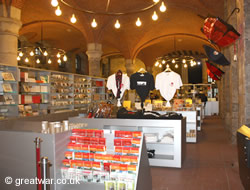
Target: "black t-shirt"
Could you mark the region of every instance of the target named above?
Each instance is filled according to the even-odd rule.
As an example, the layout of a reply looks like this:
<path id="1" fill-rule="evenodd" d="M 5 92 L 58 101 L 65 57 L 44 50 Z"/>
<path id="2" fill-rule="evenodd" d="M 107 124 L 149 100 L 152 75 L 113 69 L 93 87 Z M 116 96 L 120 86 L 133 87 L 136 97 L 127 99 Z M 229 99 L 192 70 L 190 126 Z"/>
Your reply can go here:
<path id="1" fill-rule="evenodd" d="M 132 74 L 130 78 L 130 87 L 131 89 L 135 89 L 137 93 L 140 97 L 142 102 L 144 102 L 148 95 L 150 90 L 154 90 L 155 89 L 155 85 L 153 75 L 147 72 L 145 73 L 141 73 L 137 72 L 133 74 Z"/>

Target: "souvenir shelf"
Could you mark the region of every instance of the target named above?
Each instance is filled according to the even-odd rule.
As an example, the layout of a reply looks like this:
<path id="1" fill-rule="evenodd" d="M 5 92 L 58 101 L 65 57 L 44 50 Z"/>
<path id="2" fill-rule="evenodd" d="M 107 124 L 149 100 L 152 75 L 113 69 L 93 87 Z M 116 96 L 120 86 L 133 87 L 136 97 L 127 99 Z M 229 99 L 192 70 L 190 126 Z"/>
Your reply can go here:
<path id="1" fill-rule="evenodd" d="M 63 112 L 61 111 L 73 110 L 74 106 L 74 90 L 73 81 L 74 83 L 73 75 L 64 73 L 55 72 L 51 72 L 50 101 L 50 113 Z"/>
<path id="2" fill-rule="evenodd" d="M 23 67 L 19 67 L 20 71 L 19 103 L 18 107 L 19 111 L 19 116 L 29 116 L 34 115 L 47 114 L 48 112 L 49 101 L 50 95 L 50 72 L 42 70 Z"/>
<path id="3" fill-rule="evenodd" d="M 141 131 L 145 134 L 154 134 L 157 136 L 157 140 L 154 142 L 146 142 L 146 147 L 151 150 L 155 150 L 155 157 L 149 159 L 150 166 L 172 167 L 181 168 L 183 159 L 185 155 L 186 133 L 186 118 L 181 119 L 177 120 L 163 120 L 159 119 L 155 120 L 147 119 L 110 119 L 94 118 L 90 119 L 82 117 L 73 117 L 69 119 L 69 123 L 72 124 L 77 123 L 81 123 L 90 128 L 105 129 L 129 131 Z"/>
<path id="4" fill-rule="evenodd" d="M 84 76 L 80 75 L 74 75 L 74 108 L 80 110 L 87 110 L 88 104 L 92 103 L 91 102 L 91 78 L 89 77 Z"/>
<path id="5" fill-rule="evenodd" d="M 105 85 L 106 87 L 105 82 L 106 84 L 105 79 L 101 78 L 94 78 L 93 76 L 92 81 L 92 86 L 91 84 L 92 90 L 92 101 L 94 102 L 98 102 L 105 101 L 106 99 L 106 94 L 107 96 L 106 92 Z"/>
<path id="6" fill-rule="evenodd" d="M 9 117 L 17 116 L 18 114 L 18 107 L 17 109 L 18 101 L 18 80 L 19 76 L 18 69 L 15 67 L 4 65 L 0 65 L 0 119 L 3 119 Z"/>

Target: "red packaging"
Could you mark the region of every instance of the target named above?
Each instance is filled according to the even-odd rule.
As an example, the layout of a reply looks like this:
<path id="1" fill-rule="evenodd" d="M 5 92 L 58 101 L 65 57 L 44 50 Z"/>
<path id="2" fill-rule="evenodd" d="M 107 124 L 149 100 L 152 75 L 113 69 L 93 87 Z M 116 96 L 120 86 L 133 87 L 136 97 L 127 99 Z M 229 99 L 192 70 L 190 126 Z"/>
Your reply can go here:
<path id="1" fill-rule="evenodd" d="M 83 161 L 83 165 L 85 169 L 91 169 L 92 167 L 92 161 Z"/>
<path id="2" fill-rule="evenodd" d="M 101 154 L 94 154 L 94 159 L 97 160 L 103 160 L 103 155 Z"/>
<path id="3" fill-rule="evenodd" d="M 78 129 L 79 131 L 78 130 L 79 136 L 86 137 L 86 129 Z"/>
<path id="4" fill-rule="evenodd" d="M 80 145 L 81 147 L 81 151 L 87 152 L 88 150 L 89 152 L 89 145 Z"/>
<path id="5" fill-rule="evenodd" d="M 114 155 L 113 157 L 113 161 L 120 162 L 121 160 L 121 156 L 119 155 Z"/>
<path id="6" fill-rule="evenodd" d="M 98 145 L 99 143 L 99 139 L 97 138 L 90 138 L 90 144 L 93 145 Z"/>
<path id="7" fill-rule="evenodd" d="M 128 165 L 124 164 L 120 164 L 120 171 L 128 171 Z"/>
<path id="8" fill-rule="evenodd" d="M 71 167 L 71 160 L 65 159 L 62 161 L 64 166 L 67 167 Z"/>
<path id="9" fill-rule="evenodd" d="M 88 153 L 82 153 L 82 156 L 83 160 L 88 161 L 90 160 L 90 154 Z"/>
<path id="10" fill-rule="evenodd" d="M 115 147 L 115 153 L 122 154 L 123 147 Z"/>
<path id="11" fill-rule="evenodd" d="M 103 138 L 104 134 L 103 130 L 95 130 L 94 133 L 95 133 L 95 137 L 98 138 Z"/>
<path id="12" fill-rule="evenodd" d="M 126 146 L 127 147 L 132 146 L 132 140 L 130 139 L 122 139 L 122 146 Z"/>
<path id="13" fill-rule="evenodd" d="M 104 170 L 108 172 L 110 172 L 110 169 L 111 163 L 105 163 L 103 164 L 104 166 Z"/>
<path id="14" fill-rule="evenodd" d="M 114 146 L 122 146 L 122 140 L 120 139 L 114 139 Z"/>
<path id="15" fill-rule="evenodd" d="M 128 171 L 132 171 L 135 172 L 136 170 L 136 165 L 128 165 L 127 167 Z"/>
<path id="16" fill-rule="evenodd" d="M 121 162 L 128 163 L 126 162 L 130 162 L 131 159 L 130 156 L 121 156 Z"/>
<path id="17" fill-rule="evenodd" d="M 136 131 L 132 132 L 133 139 L 134 138 L 142 138 L 142 132 L 140 131 Z"/>
<path id="18" fill-rule="evenodd" d="M 76 141 L 77 139 L 77 143 L 85 144 L 85 139 L 84 138 L 86 137 L 77 137 Z"/>
<path id="19" fill-rule="evenodd" d="M 106 139 L 104 138 L 99 138 L 99 145 L 104 145 L 105 147 L 106 143 Z"/>
<path id="20" fill-rule="evenodd" d="M 130 149 L 130 153 L 133 154 L 138 155 L 139 153 L 139 148 L 135 147 L 133 147 Z"/>
<path id="21" fill-rule="evenodd" d="M 77 137 L 75 136 L 70 136 L 70 142 L 72 143 L 76 143 L 77 141 Z"/>
<path id="22" fill-rule="evenodd" d="M 74 150 L 74 145 L 76 144 L 72 143 L 70 143 L 67 145 L 67 149 L 70 150 Z"/>
<path id="23" fill-rule="evenodd" d="M 93 161 L 94 159 L 94 153 L 90 153 L 89 156 L 89 160 Z"/>
<path id="24" fill-rule="evenodd" d="M 90 129 L 88 129 L 87 132 L 87 137 L 94 137 L 95 133 L 94 135 L 94 130 Z"/>
<path id="25" fill-rule="evenodd" d="M 75 160 L 82 160 L 83 158 L 82 153 L 78 152 L 76 152 L 75 155 Z"/>
<path id="26" fill-rule="evenodd" d="M 105 154 L 107 155 L 103 155 L 103 160 L 107 162 L 109 162 L 113 160 L 113 155 L 109 154 Z"/>
<path id="27" fill-rule="evenodd" d="M 83 148 L 81 148 L 81 144 L 75 144 L 74 146 L 74 150 L 77 152 L 81 152 L 79 151 Z"/>
<path id="28" fill-rule="evenodd" d="M 89 145 L 90 151 L 92 152 L 96 152 L 96 145 Z"/>
<path id="29" fill-rule="evenodd" d="M 99 162 L 92 162 L 92 168 L 95 170 L 101 170 L 101 163 Z"/>
<path id="30" fill-rule="evenodd" d="M 110 166 L 110 169 L 113 170 L 120 170 L 120 164 L 116 164 L 112 163 Z"/>
<path id="31" fill-rule="evenodd" d="M 73 155 L 73 152 L 68 152 L 70 151 L 66 152 L 65 152 L 64 156 L 65 154 L 65 159 L 72 159 Z"/>
<path id="32" fill-rule="evenodd" d="M 132 139 L 132 145 L 137 146 L 141 145 L 140 144 L 140 139 L 134 139 L 136 138 Z"/>
<path id="33" fill-rule="evenodd" d="M 96 151 L 99 152 L 105 152 L 106 150 L 106 146 L 101 145 L 97 145 L 96 147 Z"/>
<path id="34" fill-rule="evenodd" d="M 130 154 L 130 147 L 123 147 L 122 149 L 122 153 L 125 154 Z"/>
<path id="35" fill-rule="evenodd" d="M 133 136 L 131 131 L 126 131 L 122 134 L 124 134 L 123 138 L 132 138 Z"/>
<path id="36" fill-rule="evenodd" d="M 115 131 L 115 137 L 117 138 L 121 138 L 121 131 Z"/>
<path id="37" fill-rule="evenodd" d="M 78 129 L 72 129 L 72 135 L 75 136 L 79 136 L 80 134 L 80 130 Z"/>

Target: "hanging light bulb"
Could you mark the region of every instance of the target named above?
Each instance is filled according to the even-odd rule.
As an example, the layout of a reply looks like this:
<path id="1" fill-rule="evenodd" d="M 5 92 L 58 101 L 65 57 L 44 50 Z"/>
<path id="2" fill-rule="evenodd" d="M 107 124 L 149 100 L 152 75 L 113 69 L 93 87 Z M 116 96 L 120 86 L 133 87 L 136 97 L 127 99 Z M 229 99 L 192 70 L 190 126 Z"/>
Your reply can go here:
<path id="1" fill-rule="evenodd" d="M 194 63 L 192 59 L 190 62 L 192 65 Z"/>
<path id="2" fill-rule="evenodd" d="M 21 53 L 20 51 L 19 56 L 22 57 L 23 55 L 22 51 Z"/>
<path id="3" fill-rule="evenodd" d="M 95 19 L 94 18 L 91 24 L 92 27 L 95 28 L 97 27 L 97 23 Z"/>
<path id="4" fill-rule="evenodd" d="M 60 65 L 61 63 L 61 59 L 58 59 L 57 61 Z"/>
<path id="5" fill-rule="evenodd" d="M 30 56 L 34 56 L 34 52 L 32 50 L 30 53 Z"/>
<path id="6" fill-rule="evenodd" d="M 67 62 L 65 61 L 67 61 L 67 56 L 65 54 L 63 57 L 63 61 Z"/>
<path id="7" fill-rule="evenodd" d="M 163 1 L 160 7 L 160 10 L 161 12 L 165 12 L 167 8 L 166 7 Z"/>
<path id="8" fill-rule="evenodd" d="M 178 64 L 177 65 L 176 63 L 175 68 L 178 68 Z"/>
<path id="9" fill-rule="evenodd" d="M 19 62 L 21 60 L 20 56 L 18 56 L 17 59 Z"/>
<path id="10" fill-rule="evenodd" d="M 183 59 L 182 62 L 183 63 L 185 64 L 186 63 L 186 59 Z"/>
<path id="11" fill-rule="evenodd" d="M 162 64 L 161 65 L 160 63 L 159 68 L 162 68 Z"/>
<path id="12" fill-rule="evenodd" d="M 50 58 L 48 61 L 48 64 L 51 64 L 52 62 Z"/>
<path id="13" fill-rule="evenodd" d="M 189 65 L 192 67 L 195 65 L 192 63 Z"/>
<path id="14" fill-rule="evenodd" d="M 142 23 L 139 17 L 138 17 L 136 22 L 136 26 L 140 27 L 142 24 Z"/>
<path id="15" fill-rule="evenodd" d="M 193 63 L 194 66 L 197 64 L 195 60 Z"/>
<path id="16" fill-rule="evenodd" d="M 43 54 L 45 56 L 49 55 L 48 54 L 46 50 Z"/>
<path id="17" fill-rule="evenodd" d="M 158 3 L 160 1 L 158 0 L 153 0 L 153 2 Z"/>
<path id="18" fill-rule="evenodd" d="M 184 68 L 187 68 L 187 64 L 184 64 Z"/>
<path id="19" fill-rule="evenodd" d="M 74 14 L 72 14 L 71 20 L 70 18 L 71 23 L 76 23 L 77 20 Z"/>
<path id="20" fill-rule="evenodd" d="M 199 65 L 201 65 L 201 62 L 199 61 L 196 63 Z"/>
<path id="21" fill-rule="evenodd" d="M 27 58 L 25 58 L 25 62 L 28 63 L 29 61 L 29 59 Z"/>
<path id="22" fill-rule="evenodd" d="M 116 25 L 114 25 L 116 29 L 119 29 L 120 27 L 119 19 L 118 21 L 117 19 L 115 24 Z"/>
<path id="23" fill-rule="evenodd" d="M 156 68 L 159 64 L 159 62 L 157 60 L 155 63 Z"/>
<path id="24" fill-rule="evenodd" d="M 170 67 L 168 63 L 166 66 L 168 69 Z"/>
<path id="25" fill-rule="evenodd" d="M 167 62 L 164 60 L 162 60 L 162 64 L 165 64 Z"/>
<path id="26" fill-rule="evenodd" d="M 53 7 L 57 7 L 58 5 L 58 1 L 56 0 L 52 0 L 51 3 L 51 4 Z"/>
<path id="27" fill-rule="evenodd" d="M 57 8 L 55 12 L 55 13 L 57 16 L 61 16 L 62 12 L 59 6 L 57 6 Z"/>
<path id="28" fill-rule="evenodd" d="M 175 59 L 172 59 L 172 63 L 174 64 L 175 63 Z"/>
<path id="29" fill-rule="evenodd" d="M 58 57 L 56 58 L 60 58 L 60 56 L 61 56 L 59 52 L 58 52 L 56 56 Z"/>
<path id="30" fill-rule="evenodd" d="M 155 22 L 158 18 L 158 14 L 157 16 L 156 12 L 155 10 L 152 16 L 152 18 Z"/>
<path id="31" fill-rule="evenodd" d="M 40 59 L 37 59 L 36 62 L 38 65 L 40 63 Z"/>

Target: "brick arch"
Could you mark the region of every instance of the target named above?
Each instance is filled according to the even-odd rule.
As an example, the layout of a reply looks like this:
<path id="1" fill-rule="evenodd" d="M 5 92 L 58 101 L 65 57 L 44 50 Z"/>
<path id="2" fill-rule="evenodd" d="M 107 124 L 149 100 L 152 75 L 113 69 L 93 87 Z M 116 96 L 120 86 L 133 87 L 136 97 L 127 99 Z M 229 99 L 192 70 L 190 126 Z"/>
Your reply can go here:
<path id="1" fill-rule="evenodd" d="M 25 0 L 0 0 L 0 4 L 3 4 L 7 6 L 12 6 L 17 8 L 20 9 L 23 7 Z"/>

